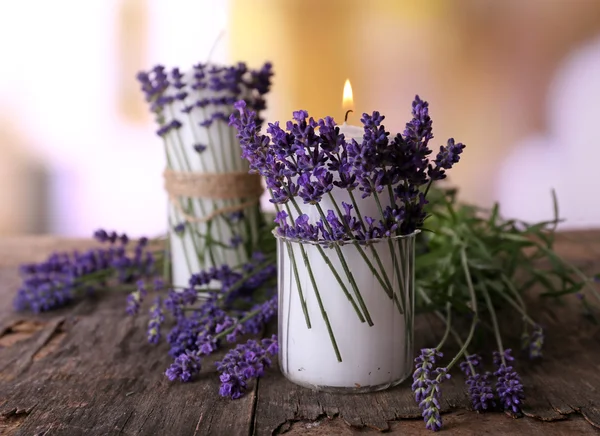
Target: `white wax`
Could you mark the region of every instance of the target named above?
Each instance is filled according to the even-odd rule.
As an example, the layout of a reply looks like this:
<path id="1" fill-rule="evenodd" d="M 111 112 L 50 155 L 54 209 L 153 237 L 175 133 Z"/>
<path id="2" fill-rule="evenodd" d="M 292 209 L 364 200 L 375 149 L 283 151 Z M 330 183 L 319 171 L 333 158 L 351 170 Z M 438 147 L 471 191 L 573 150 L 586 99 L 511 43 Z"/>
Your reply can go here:
<path id="1" fill-rule="evenodd" d="M 351 139 L 356 139 L 359 143 L 362 138 L 364 134 L 364 128 L 357 126 L 349 125 L 345 122 L 341 125 L 339 125 L 340 133 L 343 133 L 345 135 L 345 139 L 348 141 Z"/>
<path id="2" fill-rule="evenodd" d="M 301 284 L 308 310 L 312 327 L 307 329 L 292 265 L 285 246 L 280 243 L 279 249 L 284 251 L 280 253 L 279 276 L 279 315 L 280 365 L 285 375 L 295 383 L 310 387 L 357 388 L 371 386 L 383 386 L 404 380 L 412 368 L 412 337 L 407 337 L 405 316 L 400 313 L 372 273 L 354 245 L 345 245 L 340 249 L 350 268 L 374 323 L 371 327 L 361 322 L 331 271 L 322 258 L 315 246 L 304 244 L 318 288 L 341 354 L 342 362 L 337 360 L 298 244 L 292 244 Z M 401 287 L 393 273 L 392 259 L 387 242 L 377 244 L 376 249 L 395 291 L 399 293 Z M 339 259 L 334 250 L 323 248 L 351 294 L 356 299 Z M 375 264 L 373 256 L 366 250 L 368 258 Z M 412 311 L 412 300 L 407 303 Z"/>

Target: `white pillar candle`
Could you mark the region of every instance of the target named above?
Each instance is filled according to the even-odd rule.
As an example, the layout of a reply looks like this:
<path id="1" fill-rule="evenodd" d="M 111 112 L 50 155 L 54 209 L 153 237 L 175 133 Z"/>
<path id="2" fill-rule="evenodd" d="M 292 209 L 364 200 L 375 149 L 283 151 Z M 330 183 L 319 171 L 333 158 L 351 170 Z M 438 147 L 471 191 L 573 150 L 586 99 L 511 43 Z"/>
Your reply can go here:
<path id="1" fill-rule="evenodd" d="M 175 100 L 165 112 L 166 123 L 176 119 L 182 123 L 182 128 L 167 135 L 167 147 L 174 171 L 190 172 L 215 173 L 248 172 L 248 163 L 240 157 L 241 151 L 235 129 L 223 120 L 216 120 L 208 127 L 200 125 L 221 111 L 228 117 L 234 111 L 232 105 L 221 105 L 209 104 L 204 107 L 196 107 L 188 114 L 182 110 L 188 106 L 207 98 L 231 97 L 232 93 L 226 90 L 216 91 L 207 88 L 195 90 L 186 85 L 185 91 L 189 93 L 185 100 Z M 169 229 L 172 266 L 173 284 L 179 287 L 186 286 L 191 274 L 221 264 L 236 265 L 249 261 L 243 242 L 236 247 L 233 246 L 238 238 L 256 241 L 260 216 L 258 197 L 256 204 L 243 209 L 244 219 L 229 224 L 221 215 L 213 218 L 210 223 L 210 231 L 208 222 L 188 222 L 183 234 L 176 233 L 175 228 L 178 224 L 187 222 L 180 212 L 172 203 L 169 207 Z M 192 206 L 188 213 L 197 217 L 203 217 L 219 209 L 240 204 L 248 199 L 225 200 L 200 198 L 185 199 L 180 198 L 181 206 Z M 202 258 L 198 253 L 203 251 L 207 241 L 206 237 L 209 233 L 214 241 L 211 248 L 212 256 L 205 252 Z M 186 84 L 193 83 L 194 70 L 190 70 L 183 76 Z M 193 147 L 200 144 L 207 148 L 199 153 Z M 174 95 L 177 91 L 172 89 L 169 94 Z"/>
<path id="2" fill-rule="evenodd" d="M 404 314 L 400 312 L 369 268 L 355 246 L 348 244 L 341 247 L 342 254 L 349 267 L 373 322 L 372 326 L 360 320 L 330 268 L 314 245 L 303 244 L 342 359 L 338 361 L 323 317 L 318 304 L 315 291 L 298 243 L 291 243 L 301 288 L 305 299 L 312 328 L 307 328 L 293 265 L 284 240 L 279 240 L 279 318 L 280 366 L 287 378 L 296 383 L 314 389 L 364 391 L 383 389 L 401 382 L 410 374 L 412 367 L 412 319 L 413 307 L 412 284 L 412 240 L 393 241 L 394 248 L 398 250 L 398 244 L 405 244 L 406 262 L 403 266 L 404 284 L 396 276 L 388 243 L 384 240 L 374 245 L 394 290 L 404 304 Z M 355 297 L 352 286 L 334 249 L 323 248 L 351 295 Z M 364 250 L 372 263 L 377 264 L 369 249 Z"/>
<path id="3" fill-rule="evenodd" d="M 288 379 L 300 385 L 321 390 L 358 392 L 383 389 L 401 382 L 410 374 L 412 368 L 413 284 L 413 237 L 390 240 L 382 240 L 369 247 L 361 245 L 362 255 L 354 244 L 348 242 L 339 245 L 339 250 L 322 244 L 322 248 L 331 265 L 324 260 L 323 255 L 315 245 L 292 242 L 280 238 L 278 242 L 279 270 L 279 332 L 281 369 Z M 319 205 L 325 213 L 342 209 L 342 202 L 357 205 L 363 220 L 366 215 L 377 220 L 381 218 L 380 208 L 373 195 L 363 199 L 361 190 L 355 190 L 353 200 L 346 189 L 335 188 L 322 198 Z M 341 281 L 360 309 L 355 287 L 359 290 L 373 325 L 362 321 L 344 291 Z M 348 141 L 355 140 L 361 144 L 365 129 L 344 123 L 338 127 Z M 301 212 L 307 215 L 313 224 L 321 218 L 318 208 L 310 204 L 299 204 Z M 350 111 L 353 106 L 351 84 L 347 80 L 344 89 L 343 108 Z M 325 319 L 318 303 L 318 291 L 339 352 L 339 357 L 335 351 Z M 382 208 L 394 203 L 385 192 L 380 198 Z M 402 311 L 397 307 L 389 296 L 390 287 L 401 303 Z M 301 300 L 301 293 L 304 298 L 311 326 L 308 328 Z M 381 279 L 376 277 L 371 268 L 375 268 Z M 403 253 L 401 262 L 399 249 Z"/>

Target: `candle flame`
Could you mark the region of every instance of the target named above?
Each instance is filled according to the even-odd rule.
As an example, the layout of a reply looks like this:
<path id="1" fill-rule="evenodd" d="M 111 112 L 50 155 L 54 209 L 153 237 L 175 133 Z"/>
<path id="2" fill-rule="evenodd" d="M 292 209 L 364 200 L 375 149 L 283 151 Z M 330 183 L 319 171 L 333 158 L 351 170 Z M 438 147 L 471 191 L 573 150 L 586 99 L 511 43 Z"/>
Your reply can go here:
<path id="1" fill-rule="evenodd" d="M 349 79 L 346 79 L 343 90 L 343 95 L 342 106 L 344 113 L 349 110 L 354 110 L 353 94 L 351 85 Z"/>

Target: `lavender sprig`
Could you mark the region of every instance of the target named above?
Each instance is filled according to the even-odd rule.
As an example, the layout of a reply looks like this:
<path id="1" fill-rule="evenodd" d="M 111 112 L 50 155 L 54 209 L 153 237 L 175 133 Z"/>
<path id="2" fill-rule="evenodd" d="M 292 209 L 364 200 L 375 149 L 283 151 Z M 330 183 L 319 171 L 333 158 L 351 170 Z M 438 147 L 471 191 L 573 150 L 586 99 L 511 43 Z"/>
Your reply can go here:
<path id="1" fill-rule="evenodd" d="M 132 250 L 128 250 L 130 239 L 126 234 L 120 234 L 99 230 L 94 233 L 95 238 L 106 246 L 90 249 L 84 252 L 53 253 L 44 262 L 21 265 L 20 271 L 22 282 L 14 301 L 14 308 L 19 311 L 29 309 L 36 313 L 60 308 L 72 302 L 78 297 L 91 293 L 111 282 L 122 284 L 133 283 L 137 280 L 154 275 L 158 269 L 157 254 L 148 247 L 148 238 L 141 238 L 135 244 Z M 135 311 L 143 297 L 143 290 L 129 300 L 129 310 Z"/>
<path id="2" fill-rule="evenodd" d="M 276 356 L 278 352 L 277 336 L 273 335 L 271 338 L 263 339 L 259 342 L 255 340 L 249 340 L 244 344 L 240 344 L 226 354 L 222 360 L 216 363 L 217 369 L 220 373 L 221 386 L 219 392 L 221 396 L 237 399 L 243 395 L 247 387 L 247 383 L 250 379 L 262 377 L 265 369 L 271 366 L 271 361 L 269 356 Z"/>
<path id="3" fill-rule="evenodd" d="M 532 359 L 542 358 L 542 350 L 544 342 L 544 333 L 542 327 L 538 325 L 536 325 L 533 330 L 533 331 L 529 340 L 529 345 L 528 349 L 529 353 L 529 358 Z"/>
<path id="4" fill-rule="evenodd" d="M 496 389 L 502 406 L 504 410 L 517 414 L 521 414 L 521 405 L 525 397 L 520 377 L 516 371 L 513 371 L 513 367 L 506 363 L 515 360 L 511 355 L 511 350 L 507 349 L 502 353 L 498 352 L 494 352 L 494 362 L 498 369 L 494 374 L 497 378 Z"/>
<path id="5" fill-rule="evenodd" d="M 141 90 L 150 106 L 150 111 L 156 115 L 159 126 L 157 134 L 162 137 L 166 137 L 170 132 L 180 129 L 182 125 L 181 121 L 175 118 L 167 122 L 163 113 L 175 102 L 184 102 L 182 112 L 189 115 L 197 110 L 202 110 L 209 106 L 216 109 L 199 124 L 203 127 L 209 127 L 216 122 L 227 122 L 230 115 L 230 108 L 237 100 L 244 99 L 253 110 L 259 113 L 266 108 L 264 95 L 270 90 L 272 73 L 272 64 L 266 63 L 259 70 L 251 70 L 243 63 L 230 66 L 218 67 L 203 63 L 194 66 L 190 77 L 182 74 L 178 68 L 174 68 L 169 72 L 163 65 L 157 65 L 148 71 L 139 72 L 136 77 L 140 85 Z M 208 97 L 201 97 L 195 101 L 189 101 L 189 97 L 202 90 L 211 91 L 214 96 Z M 197 151 L 202 152 L 206 147 L 201 144 L 197 144 Z M 261 123 L 263 119 L 257 118 L 257 123 Z"/>
<path id="6" fill-rule="evenodd" d="M 460 368 L 467 378 L 466 383 L 468 387 L 468 392 L 472 402 L 473 409 L 479 412 L 485 411 L 496 406 L 493 391 L 490 380 L 491 372 L 477 373 L 475 369 L 479 366 L 481 359 L 479 355 L 472 355 L 466 356 L 465 361 L 460 363 Z"/>
<path id="7" fill-rule="evenodd" d="M 421 350 L 421 354 L 415 360 L 416 368 L 413 374 L 413 380 L 412 389 L 415 395 L 415 399 L 422 411 L 422 415 L 427 428 L 433 431 L 438 431 L 442 426 L 442 422 L 440 414 L 440 407 L 441 392 L 440 385 L 443 380 L 451 378 L 447 368 L 438 368 L 432 370 L 437 358 L 441 358 L 442 354 L 437 348 L 426 348 Z"/>
<path id="8" fill-rule="evenodd" d="M 148 341 L 155 344 L 159 342 L 161 335 L 160 328 L 165 319 L 163 308 L 174 317 L 175 324 L 165 337 L 170 346 L 169 354 L 174 358 L 174 362 L 166 371 L 167 377 L 171 380 L 191 381 L 201 368 L 201 357 L 212 354 L 221 347 L 224 340 L 230 343 L 236 343 L 243 334 L 259 334 L 266 323 L 275 317 L 277 310 L 277 295 L 273 288 L 276 269 L 272 255 L 267 256 L 257 251 L 252 257 L 251 261 L 234 270 L 226 265 L 201 271 L 190 276 L 188 288 L 177 290 L 165 286 L 162 280 L 155 280 L 151 286 L 141 280 L 138 284 L 138 290 L 130 295 L 127 306 L 134 305 L 136 310 L 128 310 L 132 314 L 136 314 L 143 300 L 139 296 L 153 292 L 157 294 L 150 312 L 148 327 Z M 265 347 L 273 353 L 277 345 L 265 340 Z M 206 285 L 215 282 L 221 284 L 219 289 L 206 289 Z M 167 293 L 166 299 L 161 298 L 160 293 Z M 267 367 L 270 362 L 260 360 Z M 203 293 L 202 298 L 198 295 L 201 289 Z"/>
<path id="9" fill-rule="evenodd" d="M 423 400 L 426 394 L 427 388 L 427 381 L 431 379 L 431 372 L 437 358 L 440 358 L 444 355 L 435 348 L 422 348 L 420 355 L 415 360 L 416 368 L 413 374 L 413 380 L 412 389 L 415 395 L 416 402 L 420 404 Z"/>
<path id="10" fill-rule="evenodd" d="M 422 414 L 427 428 L 433 431 L 441 430 L 442 422 L 440 412 L 441 382 L 450 378 L 449 370 L 453 367 L 466 352 L 474 334 L 478 319 L 478 308 L 475 289 L 472 282 L 466 254 L 463 246 L 460 251 L 461 261 L 464 271 L 470 298 L 471 307 L 473 311 L 470 330 L 466 340 L 463 344 L 459 336 L 455 334 L 457 341 L 463 346 L 447 366 L 431 371 L 437 357 L 442 357 L 440 350 L 447 338 L 449 333 L 453 331 L 450 324 L 451 320 L 451 306 L 447 305 L 448 313 L 446 318 L 438 312 L 439 317 L 447 324 L 446 332 L 437 347 L 422 349 L 421 354 L 415 361 L 416 367 L 413 377 L 414 382 L 412 388 L 415 393 L 415 398 L 422 410 Z M 450 297 L 454 291 L 451 286 L 448 291 Z"/>
<path id="11" fill-rule="evenodd" d="M 166 375 L 169 380 L 173 381 L 177 379 L 181 380 L 183 382 L 188 382 L 201 370 L 201 359 L 197 352 L 185 351 L 179 355 L 166 371 Z"/>
<path id="12" fill-rule="evenodd" d="M 426 381 L 427 386 L 423 400 L 419 403 L 426 426 L 429 430 L 438 431 L 442 428 L 442 422 L 440 414 L 441 404 L 440 406 L 441 396 L 441 391 L 440 386 L 441 382 L 452 377 L 447 372 L 447 368 L 437 368 L 434 372 L 435 377 Z"/>
<path id="13" fill-rule="evenodd" d="M 154 301 L 153 305 L 150 309 L 150 319 L 148 323 L 148 342 L 156 345 L 159 341 L 161 336 L 160 332 L 160 328 L 165 318 L 163 312 L 162 306 L 162 302 L 160 296 L 157 296 Z"/>
<path id="14" fill-rule="evenodd" d="M 278 123 L 270 123 L 266 135 L 262 134 L 254 113 L 243 100 L 235 104 L 241 115 L 230 117 L 230 125 L 236 127 L 242 148 L 242 157 L 248 160 L 251 171 L 261 174 L 265 179 L 274 204 L 284 204 L 298 196 L 305 204 L 318 205 L 324 197 L 336 188 L 351 191 L 358 186 L 363 193 L 363 198 L 374 196 L 376 201 L 387 186 L 392 194 L 390 206 L 381 208 L 381 217 L 353 215 L 349 209 L 344 217 L 332 210 L 325 211 L 317 221 L 310 223 L 307 216 L 298 216 L 292 226 L 281 218 L 277 221 L 279 234 L 311 240 L 364 240 L 401 234 L 409 234 L 422 225 L 425 215 L 423 208 L 427 202 L 419 187 L 446 176 L 444 172 L 458 162 L 464 146 L 450 139 L 447 147 L 442 146 L 435 160 L 430 163 L 428 156 L 432 152 L 426 145 L 432 137 L 427 103 L 416 97 L 413 106 L 413 120 L 408 124 L 404 136 L 398 135 L 390 140 L 390 134 L 382 124 L 384 117 L 376 111 L 361 118 L 365 131 L 362 141 L 347 141 L 331 117 L 315 120 L 302 110 L 293 113 L 293 119 L 287 122 L 285 131 Z"/>

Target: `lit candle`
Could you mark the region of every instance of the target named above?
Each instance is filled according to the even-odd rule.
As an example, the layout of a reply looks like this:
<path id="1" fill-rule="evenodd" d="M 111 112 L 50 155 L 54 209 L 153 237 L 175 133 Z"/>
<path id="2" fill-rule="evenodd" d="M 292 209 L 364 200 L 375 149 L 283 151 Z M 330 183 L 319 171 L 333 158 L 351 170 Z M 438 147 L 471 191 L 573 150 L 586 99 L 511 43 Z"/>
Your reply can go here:
<path id="1" fill-rule="evenodd" d="M 402 287 L 411 272 L 399 269 L 396 250 L 407 250 L 406 241 L 392 241 L 392 250 L 386 242 L 375 241 L 361 253 L 353 243 L 340 244 L 338 251 L 328 244 L 320 245 L 279 242 L 279 315 L 280 366 L 285 376 L 296 384 L 315 389 L 348 392 L 379 390 L 399 383 L 412 373 L 412 319 L 397 309 L 389 296 L 390 289 L 399 296 L 403 295 Z M 381 218 L 380 208 L 390 205 L 389 195 L 383 195 L 377 202 L 373 196 L 363 197 L 358 187 L 351 199 L 349 190 L 335 186 L 319 203 L 322 210 L 334 213 L 344 203 L 358 206 L 351 214 L 358 219 L 358 209 L 363 217 Z M 373 326 L 361 321 L 343 289 L 355 296 L 354 288 L 358 289 L 373 321 Z M 352 138 L 361 144 L 365 128 L 344 123 L 338 126 L 348 142 Z M 350 81 L 345 81 L 342 105 L 345 115 L 355 109 Z M 313 204 L 301 203 L 298 207 L 314 223 L 323 217 Z M 329 331 L 322 313 L 320 303 L 326 309 L 329 326 L 333 332 L 342 361 L 338 360 L 329 337 Z M 383 272 L 390 282 L 388 291 L 375 275 L 363 256 Z M 308 329 L 301 301 L 305 304 L 312 325 Z M 342 257 L 351 274 L 345 271 Z M 309 277 L 317 277 L 315 284 Z M 298 289 L 303 289 L 302 299 Z M 324 254 L 329 262 L 324 262 Z"/>
<path id="2" fill-rule="evenodd" d="M 344 133 L 346 140 L 355 139 L 362 139 L 365 130 L 361 127 L 347 124 L 347 118 L 349 113 L 354 111 L 354 105 L 352 88 L 349 79 L 347 79 L 344 85 L 343 92 L 342 106 L 344 113 L 344 123 L 340 127 L 340 133 Z"/>

